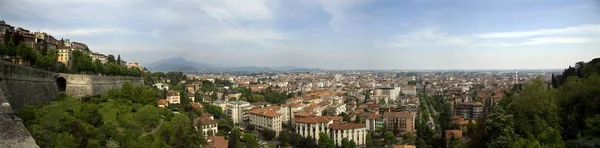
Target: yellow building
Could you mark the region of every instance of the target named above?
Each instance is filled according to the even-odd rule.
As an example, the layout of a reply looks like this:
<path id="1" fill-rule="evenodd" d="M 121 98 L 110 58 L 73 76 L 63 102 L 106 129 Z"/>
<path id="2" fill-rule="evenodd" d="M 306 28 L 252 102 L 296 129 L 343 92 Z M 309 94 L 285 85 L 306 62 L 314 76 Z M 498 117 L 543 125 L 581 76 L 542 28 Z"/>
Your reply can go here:
<path id="1" fill-rule="evenodd" d="M 62 63 L 66 65 L 68 67 L 70 66 L 72 50 L 69 48 L 65 48 L 61 49 L 58 49 L 58 56 L 57 61 Z"/>

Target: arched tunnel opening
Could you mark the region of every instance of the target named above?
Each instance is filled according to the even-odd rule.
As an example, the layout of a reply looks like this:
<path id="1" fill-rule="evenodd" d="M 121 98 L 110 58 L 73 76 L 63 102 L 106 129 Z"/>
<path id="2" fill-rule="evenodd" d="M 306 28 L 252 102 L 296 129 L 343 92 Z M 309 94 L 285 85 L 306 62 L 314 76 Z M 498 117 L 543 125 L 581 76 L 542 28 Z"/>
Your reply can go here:
<path id="1" fill-rule="evenodd" d="M 55 80 L 58 87 L 59 92 L 65 92 L 66 90 L 66 79 L 62 77 L 57 77 L 56 80 Z"/>

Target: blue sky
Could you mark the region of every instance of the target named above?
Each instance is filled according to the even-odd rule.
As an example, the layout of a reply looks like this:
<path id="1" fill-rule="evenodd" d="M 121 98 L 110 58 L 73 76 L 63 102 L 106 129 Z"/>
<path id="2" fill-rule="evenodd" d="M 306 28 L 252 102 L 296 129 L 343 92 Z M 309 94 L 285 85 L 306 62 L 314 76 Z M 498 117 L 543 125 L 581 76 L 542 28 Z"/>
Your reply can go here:
<path id="1" fill-rule="evenodd" d="M 600 1 L 596 0 L 169 0 L 1 0 L 0 5 L 0 18 L 12 25 L 36 31 L 45 31 L 59 38 L 65 38 L 86 43 L 94 51 L 109 54 L 120 54 L 124 59 L 149 63 L 167 58 L 178 57 L 209 64 L 225 66 L 294 66 L 331 69 L 495 69 L 564 68 L 578 61 L 587 61 L 600 56 Z"/>

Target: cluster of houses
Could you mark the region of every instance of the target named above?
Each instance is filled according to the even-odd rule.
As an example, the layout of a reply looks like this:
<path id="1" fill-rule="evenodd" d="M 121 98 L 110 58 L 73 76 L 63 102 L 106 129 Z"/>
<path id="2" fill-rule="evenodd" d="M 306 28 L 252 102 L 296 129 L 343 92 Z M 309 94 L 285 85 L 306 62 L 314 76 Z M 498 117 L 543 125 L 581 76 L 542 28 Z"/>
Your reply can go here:
<path id="1" fill-rule="evenodd" d="M 377 99 L 363 100 L 362 102 L 354 97 L 349 97 L 335 91 L 325 89 L 306 91 L 299 97 L 287 99 L 284 104 L 272 104 L 265 102 L 259 102 L 251 103 L 240 99 L 241 93 L 231 90 L 225 95 L 217 91 L 218 100 L 202 99 L 207 103 L 221 107 L 224 113 L 232 119 L 234 123 L 244 126 L 253 124 L 258 131 L 273 130 L 277 135 L 284 130 L 284 124 L 303 137 L 311 137 L 317 142 L 319 138 L 319 133 L 327 133 L 333 140 L 336 145 L 341 146 L 342 139 L 346 138 L 350 141 L 355 141 L 357 145 L 365 145 L 367 132 L 394 131 L 398 134 L 409 133 L 414 133 L 416 110 L 407 106 L 418 106 L 415 87 L 405 87 L 404 93 L 411 95 L 402 95 L 401 88 L 391 89 L 382 86 L 381 89 L 375 89 L 374 98 L 388 98 L 390 104 L 375 103 Z M 194 122 L 196 127 L 202 126 L 203 133 L 208 137 L 212 137 L 218 130 L 213 128 L 219 127 L 217 121 L 204 115 L 195 120 L 201 122 Z M 171 104 L 180 104 L 181 95 L 176 91 L 168 91 L 168 97 L 158 101 L 158 107 L 165 107 Z M 194 82 L 185 86 L 187 93 L 197 92 L 202 82 Z M 158 83 L 154 85 L 160 89 L 168 89 L 168 85 L 164 83 Z M 202 105 L 193 101 L 195 99 L 193 94 L 189 94 L 190 104 Z M 261 91 L 260 84 L 254 86 L 252 91 Z M 343 114 L 347 115 L 351 121 L 343 121 Z M 391 102 L 404 102 L 405 105 L 395 105 Z"/>
<path id="2" fill-rule="evenodd" d="M 58 57 L 57 62 L 64 63 L 68 68 L 72 63 L 72 51 L 80 51 L 84 53 L 89 55 L 94 61 L 98 60 L 104 64 L 108 62 L 108 56 L 104 54 L 96 52 L 92 52 L 89 47 L 85 44 L 80 42 L 72 41 L 69 39 L 58 39 L 51 35 L 45 32 L 38 32 L 40 31 L 33 32 L 27 29 L 12 26 L 8 24 L 3 20 L 0 23 L 0 41 L 4 41 L 5 38 L 19 36 L 19 38 L 22 38 L 21 43 L 28 47 L 39 51 L 43 47 L 47 47 L 50 51 L 50 49 L 58 51 Z M 142 69 L 142 67 L 139 62 L 132 61 L 128 63 L 122 59 L 121 61 L 117 61 L 122 65 L 127 65 L 128 68 L 135 67 Z M 14 63 L 23 64 L 27 64 L 23 59 L 14 57 L 16 58 L 7 59 Z M 5 42 L 0 42 L 1 45 Z"/>

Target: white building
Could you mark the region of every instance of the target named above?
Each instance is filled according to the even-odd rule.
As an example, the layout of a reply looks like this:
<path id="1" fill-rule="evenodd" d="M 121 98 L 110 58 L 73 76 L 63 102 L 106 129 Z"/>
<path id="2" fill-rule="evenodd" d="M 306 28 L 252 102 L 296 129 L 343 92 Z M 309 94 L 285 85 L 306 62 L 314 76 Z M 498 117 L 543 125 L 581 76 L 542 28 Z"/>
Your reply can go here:
<path id="1" fill-rule="evenodd" d="M 416 88 L 417 90 L 416 86 L 403 86 L 402 89 L 402 93 L 405 95 L 415 96 L 417 95 Z"/>
<path id="2" fill-rule="evenodd" d="M 247 119 L 247 115 L 245 113 L 253 107 L 248 102 L 240 100 L 236 100 L 234 101 L 228 101 L 226 107 L 226 114 L 230 117 L 231 117 L 234 123 L 240 123 Z"/>
<path id="3" fill-rule="evenodd" d="M 170 104 L 180 104 L 180 93 L 172 91 L 171 90 L 168 94 L 167 100 L 169 103 Z"/>
<path id="4" fill-rule="evenodd" d="M 310 136 L 311 137 L 318 141 L 319 137 L 319 133 L 325 133 L 329 135 L 329 124 L 333 124 L 333 120 L 327 117 L 322 116 L 318 116 L 316 117 L 307 117 L 303 118 L 295 119 L 295 125 L 296 133 L 300 134 L 301 136 L 305 138 Z"/>
<path id="5" fill-rule="evenodd" d="M 376 99 L 376 103 L 380 103 L 379 102 L 380 99 L 384 99 L 386 104 L 390 104 L 391 102 L 396 100 L 399 96 L 401 91 L 401 88 L 399 87 L 384 87 L 382 88 L 378 88 L 374 89 L 373 93 L 373 97 Z"/>
<path id="6" fill-rule="evenodd" d="M 328 115 L 334 115 L 332 116 L 338 115 L 346 111 L 346 104 L 337 104 L 333 105 L 329 105 L 331 106 L 327 107 L 327 111 L 326 109 Z"/>
<path id="7" fill-rule="evenodd" d="M 366 138 L 367 132 L 365 124 L 359 123 L 334 123 L 329 125 L 330 132 L 330 136 L 334 141 L 334 142 L 337 146 L 341 146 L 343 138 L 347 138 L 349 142 L 353 140 L 356 144 L 357 145 L 362 145 L 366 144 Z"/>
<path id="8" fill-rule="evenodd" d="M 153 85 L 155 86 L 160 90 L 169 90 L 169 86 L 167 84 L 161 83 L 157 83 Z"/>
<path id="9" fill-rule="evenodd" d="M 263 108 L 256 108 L 251 110 L 250 109 L 249 114 L 250 124 L 255 125 L 256 125 L 257 129 L 263 131 L 261 130 L 269 129 L 275 131 L 277 135 L 281 132 L 282 128 L 281 114 L 278 113 L 272 110 L 267 109 Z"/>
<path id="10" fill-rule="evenodd" d="M 218 122 L 215 120 L 214 119 L 213 115 L 208 113 L 203 113 L 200 117 L 196 118 L 193 122 L 195 130 L 197 131 L 202 130 L 203 135 L 206 137 L 213 136 L 217 134 L 218 130 Z"/>

